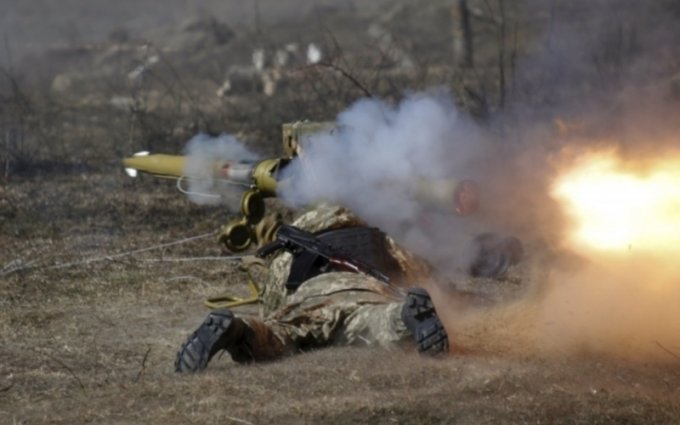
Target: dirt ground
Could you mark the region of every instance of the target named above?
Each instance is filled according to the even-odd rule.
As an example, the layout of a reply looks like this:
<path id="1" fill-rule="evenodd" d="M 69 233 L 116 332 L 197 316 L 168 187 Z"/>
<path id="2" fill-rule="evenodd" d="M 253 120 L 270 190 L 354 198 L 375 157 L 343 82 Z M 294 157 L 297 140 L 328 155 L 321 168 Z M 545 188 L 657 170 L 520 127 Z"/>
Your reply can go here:
<path id="1" fill-rule="evenodd" d="M 444 359 L 423 358 L 416 353 L 369 348 L 338 347 L 309 352 L 272 363 L 244 366 L 233 363 L 226 355 L 215 359 L 206 372 L 194 376 L 176 375 L 172 368 L 177 347 L 207 313 L 201 300 L 226 291 L 244 291 L 244 279 L 231 262 L 189 263 L 161 263 L 145 261 L 219 253 L 212 237 L 169 248 L 62 269 L 26 270 L 1 279 L 0 416 L 5 424 L 138 423 L 386 423 L 587 423 L 676 423 L 680 417 L 680 375 L 676 364 L 631 364 L 590 356 L 515 356 L 471 353 L 454 354 Z M 210 232 L 220 213 L 192 207 L 165 188 L 130 187 L 119 173 L 101 176 L 86 174 L 67 178 L 71 190 L 87 190 L 93 199 L 76 206 L 67 201 L 75 192 L 63 193 L 64 181 L 18 183 L 13 193 L 54 192 L 49 208 L 75 218 L 45 225 L 64 227 L 59 230 L 21 230 L 19 220 L 4 226 L 2 261 L 6 266 L 21 259 L 49 265 L 100 258 Z M 38 209 L 35 200 L 23 199 L 22 208 Z M 255 312 L 253 307 L 242 307 L 241 313 Z M 131 224 L 129 216 L 140 217 Z"/>
<path id="2" fill-rule="evenodd" d="M 236 134 L 262 156 L 280 154 L 280 124 L 302 118 L 329 119 L 367 91 L 391 99 L 404 92 L 444 84 L 457 96 L 462 106 L 482 119 L 498 106 L 497 82 L 485 78 L 497 75 L 496 52 L 488 19 L 479 18 L 479 65 L 473 73 L 450 67 L 450 52 L 438 50 L 450 34 L 445 20 L 427 26 L 453 3 L 440 0 L 415 9 L 398 9 L 399 1 L 382 1 L 362 9 L 363 2 L 259 1 L 260 15 L 242 2 L 201 2 L 195 8 L 176 0 L 161 14 L 154 14 L 153 2 L 139 2 L 134 20 L 121 1 L 104 16 L 93 10 L 78 11 L 79 1 L 69 1 L 61 10 L 49 1 L 0 1 L 10 11 L 2 19 L 6 40 L 0 87 L 0 355 L 0 423 L 15 424 L 226 424 L 362 423 L 367 424 L 598 423 L 680 423 L 680 354 L 659 345 L 666 362 L 628 362 L 591 354 L 455 352 L 443 359 L 422 358 L 416 352 L 373 348 L 331 347 L 264 364 L 237 365 L 225 355 L 212 361 L 206 372 L 191 376 L 177 375 L 172 368 L 177 348 L 208 313 L 202 301 L 224 292 L 245 293 L 245 276 L 216 240 L 216 229 L 234 215 L 222 207 L 192 205 L 171 183 L 150 178 L 129 179 L 122 170 L 120 158 L 143 149 L 176 154 L 196 132 Z M 233 67 L 247 67 L 261 31 L 271 36 L 261 44 L 320 41 L 335 69 L 293 67 L 270 97 L 249 79 L 240 90 L 219 97 L 215 93 Z M 399 47 L 415 58 L 417 68 L 401 69 L 397 59 L 363 32 L 370 23 L 380 19 Z M 131 81 L 130 71 L 145 63 L 150 70 L 143 79 Z M 257 314 L 255 305 L 237 308 L 242 314 Z M 174 261 L 186 257 L 219 257 L 224 259 Z M 40 14 L 48 7 L 52 19 Z M 161 59 L 148 60 L 155 50 Z M 351 70 L 352 79 L 338 70 Z M 299 27 L 312 28 L 301 35 Z"/>

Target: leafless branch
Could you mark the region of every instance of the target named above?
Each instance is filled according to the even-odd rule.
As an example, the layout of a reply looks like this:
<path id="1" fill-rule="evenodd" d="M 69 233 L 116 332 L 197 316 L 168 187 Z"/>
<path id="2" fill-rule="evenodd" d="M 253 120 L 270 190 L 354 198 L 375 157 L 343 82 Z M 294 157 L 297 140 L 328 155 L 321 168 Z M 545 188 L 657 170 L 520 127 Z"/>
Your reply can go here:
<path id="1" fill-rule="evenodd" d="M 502 109 L 505 105 L 506 97 L 506 81 L 505 60 L 506 52 L 505 54 L 506 46 L 506 22 L 505 5 L 504 0 L 498 0 L 498 4 L 500 16 L 500 21 L 498 33 L 498 55 L 499 77 L 499 105 Z"/>
<path id="2" fill-rule="evenodd" d="M 313 66 L 319 67 L 328 68 L 333 70 L 341 74 L 345 78 L 350 81 L 353 85 L 363 92 L 366 97 L 372 98 L 373 96 L 371 92 L 362 84 L 349 72 L 343 68 L 335 64 L 327 62 L 319 62 Z"/>
<path id="3" fill-rule="evenodd" d="M 664 351 L 673 357 L 679 360 L 680 360 L 680 356 L 675 353 L 664 346 L 658 341 L 655 341 L 656 345 Z"/>
<path id="4" fill-rule="evenodd" d="M 140 369 L 136 377 L 132 382 L 137 383 L 143 374 L 145 370 L 146 366 L 146 362 L 150 353 L 151 349 L 150 345 L 146 351 L 144 355 L 142 360 Z"/>

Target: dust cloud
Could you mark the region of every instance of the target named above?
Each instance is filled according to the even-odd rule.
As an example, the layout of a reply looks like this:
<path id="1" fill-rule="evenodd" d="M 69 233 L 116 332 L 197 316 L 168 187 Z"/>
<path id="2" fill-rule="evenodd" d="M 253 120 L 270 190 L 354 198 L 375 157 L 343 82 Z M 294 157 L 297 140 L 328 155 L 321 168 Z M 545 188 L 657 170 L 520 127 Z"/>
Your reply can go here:
<path id="1" fill-rule="evenodd" d="M 680 292 L 678 268 L 650 260 L 630 264 L 626 261 L 600 259 L 579 270 L 568 272 L 553 270 L 545 277 L 545 271 L 532 289 L 518 299 L 489 307 L 473 308 L 449 300 L 450 295 L 441 294 L 439 308 L 452 339 L 453 353 L 498 354 L 521 356 L 600 356 L 630 361 L 654 361 L 672 363 L 677 361 L 677 353 L 680 348 L 680 315 L 677 310 L 677 302 Z"/>
<path id="2" fill-rule="evenodd" d="M 627 163 L 660 161 L 667 147 L 677 143 L 677 126 L 671 118 L 680 110 L 674 93 L 673 38 L 677 33 L 660 3 L 648 7 L 636 2 L 604 2 L 556 2 L 544 41 L 517 64 L 516 93 L 541 93 L 542 100 L 517 94 L 507 107 L 481 123 L 457 108 L 454 97 L 442 90 L 407 94 L 398 104 L 375 99 L 360 99 L 336 117 L 337 129 L 310 137 L 298 157 L 284 170 L 279 195 L 289 205 L 298 207 L 321 201 L 341 203 L 441 269 L 454 284 L 437 288 L 438 308 L 450 333 L 454 352 L 506 353 L 520 355 L 559 355 L 592 354 L 640 361 L 676 361 L 680 348 L 680 271 L 672 257 L 629 250 L 622 255 L 587 249 L 569 243 L 579 224 L 553 192 L 556 179 L 568 172 L 570 152 L 615 149 Z M 458 302 L 455 290 L 462 285 L 475 292 L 477 283 L 464 276 L 469 256 L 469 242 L 481 231 L 514 234 L 524 242 L 527 254 L 518 281 L 484 282 L 484 288 L 495 285 L 501 293 L 514 284 L 513 295 L 494 302 L 470 305 Z M 480 185 L 480 211 L 469 217 L 457 217 L 445 197 L 437 194 L 442 182 L 458 182 L 464 179 L 473 179 Z"/>
<path id="3" fill-rule="evenodd" d="M 520 140 L 507 160 L 527 167 L 504 168 L 504 181 L 488 189 L 507 201 L 511 193 L 521 202 L 504 202 L 499 210 L 510 216 L 518 237 L 531 245 L 523 280 L 527 285 L 513 299 L 480 308 L 461 305 L 452 294 L 441 294 L 441 309 L 456 352 L 508 353 L 521 356 L 590 355 L 644 362 L 677 362 L 680 351 L 680 268 L 674 255 L 680 240 L 664 240 L 644 249 L 634 243 L 621 242 L 616 249 L 574 243 L 574 235 L 581 232 L 588 217 L 575 216 L 564 200 L 554 196 L 554 185 L 575 166 L 574 157 L 590 160 L 604 152 L 614 155 L 620 185 L 589 199 L 595 206 L 610 207 L 610 220 L 602 223 L 597 231 L 614 233 L 613 239 L 631 233 L 644 235 L 658 228 L 658 221 L 667 220 L 667 229 L 678 229 L 680 218 L 672 190 L 661 195 L 665 206 L 656 217 L 650 197 L 658 188 L 654 180 L 677 181 L 677 174 L 663 165 L 677 160 L 678 124 L 675 118 L 680 108 L 678 87 L 677 45 L 677 7 L 669 2 L 554 2 L 551 7 L 551 18 L 538 49 L 519 64 L 518 84 L 525 90 L 545 96 L 539 109 L 519 99 L 499 120 L 511 119 Z M 621 221 L 633 209 L 641 209 L 646 220 Z M 578 189 L 584 192 L 598 187 L 597 175 Z M 632 182 L 642 190 L 635 192 L 624 182 Z M 534 220 L 535 229 L 525 226 Z"/>

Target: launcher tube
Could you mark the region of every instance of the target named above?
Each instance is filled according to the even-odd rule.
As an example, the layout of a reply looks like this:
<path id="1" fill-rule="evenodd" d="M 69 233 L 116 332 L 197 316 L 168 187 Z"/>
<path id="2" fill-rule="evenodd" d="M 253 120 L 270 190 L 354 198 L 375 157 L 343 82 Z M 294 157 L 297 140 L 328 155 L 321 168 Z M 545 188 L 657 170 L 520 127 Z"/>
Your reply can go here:
<path id="1" fill-rule="evenodd" d="M 251 185 L 257 188 L 263 196 L 276 196 L 276 191 L 278 184 L 278 171 L 288 163 L 288 159 L 274 158 L 255 162 L 244 162 L 217 160 L 212 163 L 210 173 L 205 177 L 217 180 L 227 180 Z M 183 156 L 160 154 L 143 154 L 125 158 L 123 162 L 125 168 L 162 177 L 169 177 L 178 178 L 185 177 L 192 179 L 192 175 L 187 175 L 185 171 L 188 158 Z"/>

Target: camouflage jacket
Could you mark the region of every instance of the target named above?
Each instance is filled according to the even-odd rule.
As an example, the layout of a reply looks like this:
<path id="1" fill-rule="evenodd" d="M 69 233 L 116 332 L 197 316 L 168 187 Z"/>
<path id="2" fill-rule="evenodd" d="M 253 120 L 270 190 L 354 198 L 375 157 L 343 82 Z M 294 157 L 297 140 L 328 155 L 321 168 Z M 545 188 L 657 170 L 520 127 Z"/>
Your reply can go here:
<path id="1" fill-rule="evenodd" d="M 290 270 L 293 258 L 291 254 L 286 252 L 281 252 L 270 260 L 267 271 L 260 279 L 263 284 L 261 296 L 262 300 L 261 316 L 266 317 L 287 303 L 287 291 L 285 286 Z M 344 227 L 366 225 L 363 221 L 347 209 L 342 207 L 323 204 L 303 214 L 291 224 L 309 232 L 315 233 L 324 230 L 330 230 Z M 404 283 L 411 284 L 422 279 L 427 279 L 431 276 L 432 270 L 429 264 L 413 255 L 402 248 L 391 238 L 387 237 L 388 248 L 389 252 L 399 264 L 402 277 L 401 282 L 393 282 L 397 285 Z"/>

